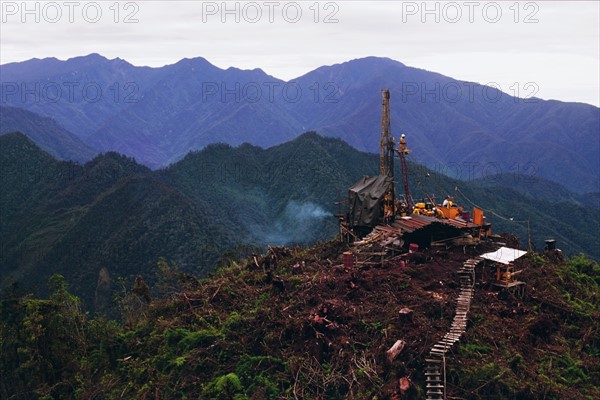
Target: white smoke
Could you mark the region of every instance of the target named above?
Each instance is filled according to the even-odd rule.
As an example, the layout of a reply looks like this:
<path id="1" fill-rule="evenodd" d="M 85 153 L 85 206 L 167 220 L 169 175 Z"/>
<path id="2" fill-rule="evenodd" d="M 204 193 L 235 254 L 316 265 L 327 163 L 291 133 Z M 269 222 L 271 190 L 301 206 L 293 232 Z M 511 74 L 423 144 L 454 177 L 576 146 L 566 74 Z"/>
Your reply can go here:
<path id="1" fill-rule="evenodd" d="M 322 238 L 326 224 L 326 219 L 334 215 L 327 211 L 317 204 L 310 202 L 289 201 L 280 217 L 270 226 L 260 230 L 261 232 L 254 232 L 260 242 L 264 244 L 275 245 L 304 244 L 316 241 Z"/>
<path id="2" fill-rule="evenodd" d="M 302 221 L 314 219 L 320 219 L 333 216 L 331 213 L 325 210 L 320 206 L 314 203 L 310 202 L 302 203 L 295 201 L 290 201 L 286 206 L 284 213 L 287 218 L 300 222 Z"/>

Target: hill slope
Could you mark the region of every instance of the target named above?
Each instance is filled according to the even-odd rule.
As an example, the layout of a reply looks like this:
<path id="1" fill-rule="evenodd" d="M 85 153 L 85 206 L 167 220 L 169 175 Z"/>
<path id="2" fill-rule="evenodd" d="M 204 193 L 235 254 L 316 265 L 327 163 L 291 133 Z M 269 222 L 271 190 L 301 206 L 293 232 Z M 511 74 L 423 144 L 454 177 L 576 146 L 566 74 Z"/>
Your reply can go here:
<path id="1" fill-rule="evenodd" d="M 215 264 L 220 253 L 225 250 L 222 243 L 233 243 L 219 225 L 207 216 L 207 209 L 200 200 L 194 203 L 164 182 L 155 178 L 149 170 L 122 156 L 112 153 L 99 156 L 83 166 L 54 160 L 21 134 L 10 134 L 0 137 L 0 154 L 3 173 L 0 185 L 3 194 L 0 205 L 2 220 L 0 231 L 2 238 L 2 260 L 0 267 L 3 287 L 15 281 L 29 287 L 38 285 L 55 272 L 63 273 L 73 284 L 75 290 L 90 306 L 94 299 L 94 291 L 100 270 L 106 267 L 112 277 L 132 277 L 154 265 L 161 255 L 177 261 L 183 269 L 200 275 Z"/>
<path id="2" fill-rule="evenodd" d="M 309 248 L 272 248 L 269 253 L 245 263 L 235 264 L 200 282 L 189 278 L 165 299 L 146 304 L 137 288 L 122 297 L 124 325 L 102 319 L 88 320 L 59 276 L 52 279 L 52 295 L 48 301 L 16 296 L 0 302 L 2 334 L 0 370 L 5 378 L 0 384 L 1 396 L 17 393 L 14 399 L 52 397 L 69 398 L 101 398 L 130 397 L 228 399 L 334 399 L 351 398 L 412 399 L 424 398 L 426 357 L 432 345 L 442 337 L 451 324 L 459 290 L 457 270 L 467 258 L 495 247 L 492 241 L 474 247 L 429 251 L 409 255 L 402 264 L 397 256 L 366 265 L 342 266 L 342 252 L 348 249 L 336 241 Z M 550 254 L 543 256 L 532 254 L 519 262 L 527 289 L 523 299 L 497 293 L 483 276 L 492 272 L 489 266 L 477 266 L 477 284 L 464 336 L 446 354 L 447 396 L 475 399 L 560 398 L 590 399 L 600 397 L 600 352 L 598 265 L 581 257 L 567 262 L 557 260 Z M 399 339 L 406 345 L 396 358 L 389 360 L 386 351 Z M 400 319 L 399 310 L 410 307 L 412 318 Z M 160 266 L 167 279 L 172 273 L 167 265 Z M 403 393 L 398 382 L 409 385 Z"/>

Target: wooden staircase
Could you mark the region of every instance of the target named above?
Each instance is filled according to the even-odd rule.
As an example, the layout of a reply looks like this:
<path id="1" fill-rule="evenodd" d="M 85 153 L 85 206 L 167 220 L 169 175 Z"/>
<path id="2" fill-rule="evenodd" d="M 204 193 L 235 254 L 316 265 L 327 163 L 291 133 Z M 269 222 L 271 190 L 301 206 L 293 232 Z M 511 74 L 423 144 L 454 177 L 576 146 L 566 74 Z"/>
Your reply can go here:
<path id="1" fill-rule="evenodd" d="M 457 300 L 456 312 L 450 329 L 431 349 L 429 355 L 426 359 L 425 375 L 426 379 L 426 400 L 444 400 L 446 397 L 446 354 L 465 332 L 467 323 L 467 316 L 474 293 L 475 271 L 475 266 L 484 259 L 477 257 L 465 261 L 463 265 L 458 272 L 461 290 Z"/>

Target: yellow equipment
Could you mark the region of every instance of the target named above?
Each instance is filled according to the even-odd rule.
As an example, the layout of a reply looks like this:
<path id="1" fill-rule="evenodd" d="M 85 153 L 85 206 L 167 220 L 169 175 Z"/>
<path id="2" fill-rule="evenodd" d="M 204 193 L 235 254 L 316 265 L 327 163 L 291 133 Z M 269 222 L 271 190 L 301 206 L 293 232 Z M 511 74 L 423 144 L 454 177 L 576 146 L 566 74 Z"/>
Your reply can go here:
<path id="1" fill-rule="evenodd" d="M 460 206 L 451 205 L 450 207 L 438 206 L 437 209 L 442 214 L 442 218 L 451 219 L 453 219 L 461 217 L 463 212 L 464 208 Z"/>
<path id="2" fill-rule="evenodd" d="M 507 285 L 517 282 L 513 278 L 523 272 L 522 270 L 514 272 L 514 265 L 510 264 L 506 265 L 502 264 L 498 264 L 496 270 L 496 282 Z"/>
<path id="3" fill-rule="evenodd" d="M 416 203 L 413 210 L 413 214 L 429 216 L 441 218 L 443 216 L 442 215 L 437 207 L 435 207 L 432 203 L 418 202 L 420 203 Z"/>

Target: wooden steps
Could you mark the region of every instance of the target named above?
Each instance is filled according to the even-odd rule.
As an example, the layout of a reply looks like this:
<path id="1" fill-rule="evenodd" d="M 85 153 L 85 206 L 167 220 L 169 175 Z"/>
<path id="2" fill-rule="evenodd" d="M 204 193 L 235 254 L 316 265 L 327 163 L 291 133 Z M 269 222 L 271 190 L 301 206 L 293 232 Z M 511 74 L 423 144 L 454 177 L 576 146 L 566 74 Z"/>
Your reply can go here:
<path id="1" fill-rule="evenodd" d="M 426 379 L 426 400 L 442 400 L 446 398 L 445 383 L 445 366 L 446 354 L 461 337 L 465 333 L 467 325 L 469 308 L 474 294 L 475 272 L 475 268 L 483 259 L 477 257 L 468 260 L 464 262 L 462 267 L 458 270 L 459 280 L 461 290 L 457 300 L 456 312 L 449 331 L 445 336 L 432 346 L 429 353 L 429 357 L 425 359 L 426 365 L 425 375 Z"/>

